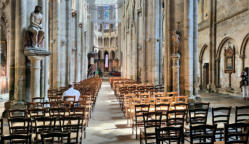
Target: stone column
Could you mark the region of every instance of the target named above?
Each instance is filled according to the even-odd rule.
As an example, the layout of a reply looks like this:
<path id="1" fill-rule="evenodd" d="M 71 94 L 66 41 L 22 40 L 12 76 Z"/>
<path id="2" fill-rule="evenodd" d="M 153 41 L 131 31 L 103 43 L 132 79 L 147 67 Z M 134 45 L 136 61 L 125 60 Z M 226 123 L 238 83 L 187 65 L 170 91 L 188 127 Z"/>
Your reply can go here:
<path id="1" fill-rule="evenodd" d="M 170 15 L 171 15 L 173 11 L 171 10 L 172 8 L 171 4 L 169 0 L 165 0 L 164 3 L 165 1 L 165 12 L 164 10 L 165 16 L 165 20 L 164 18 L 165 24 L 165 49 L 164 54 L 165 52 L 164 67 L 164 93 L 165 91 L 164 95 L 167 95 L 165 94 L 169 91 L 170 81 L 170 71 L 169 66 L 170 68 L 169 64 L 170 65 L 169 59 L 170 55 L 170 45 L 171 47 L 170 42 L 171 44 L 170 37 L 170 26 L 171 22 L 170 17 L 171 19 Z"/>
<path id="2" fill-rule="evenodd" d="M 216 56 L 216 7 L 217 1 L 215 0 L 210 0 L 210 8 L 209 21 L 210 39 L 210 56 L 209 63 L 210 61 L 209 70 L 209 87 L 210 91 L 215 91 L 216 85 L 215 83 L 216 79 L 216 75 L 215 77 L 216 71 L 216 60 L 215 62 Z"/>
<path id="3" fill-rule="evenodd" d="M 43 24 L 42 24 L 44 28 L 45 35 L 44 36 L 44 49 L 47 50 L 48 50 L 49 46 L 49 42 L 48 44 L 49 38 L 49 26 L 48 22 L 49 16 L 49 10 L 48 12 L 49 6 L 49 1 L 39 0 L 38 4 L 42 7 L 42 11 L 44 15 L 43 18 Z M 43 61 L 41 77 L 41 97 L 45 97 L 45 99 L 47 99 L 48 83 L 48 78 L 49 62 L 49 57 L 45 57 Z"/>
<path id="4" fill-rule="evenodd" d="M 180 79 L 179 80 L 180 71 L 180 67 L 179 63 L 180 59 L 180 54 L 176 53 L 178 54 L 174 54 L 171 56 L 173 63 L 172 70 L 173 68 L 172 72 L 173 70 L 173 91 L 179 92 L 177 93 L 180 94 L 180 88 L 179 84 L 180 85 L 179 81 Z"/>
<path id="5" fill-rule="evenodd" d="M 41 81 L 40 77 L 41 61 L 42 57 L 40 56 L 28 56 L 28 57 L 31 62 L 31 98 L 38 97 L 40 97 L 40 79 Z"/>
<path id="6" fill-rule="evenodd" d="M 27 26 L 26 19 L 27 21 L 26 14 L 26 7 L 27 1 L 25 0 L 19 0 L 17 1 L 16 2 L 16 8 L 15 13 L 16 11 L 15 20 L 15 88 L 14 99 L 19 102 L 21 102 L 27 99 L 28 95 L 28 94 L 26 91 L 26 61 L 25 57 L 23 53 L 24 49 L 24 30 L 25 30 Z"/>
<path id="7" fill-rule="evenodd" d="M 14 100 L 14 94 L 15 78 L 15 11 L 13 10 L 11 12 L 10 24 L 10 28 L 9 31 L 10 29 L 9 44 L 8 49 L 10 54 L 9 57 L 10 55 L 9 62 L 9 67 L 10 65 L 9 70 L 9 101 Z M 16 1 L 11 1 L 10 6 L 12 8 L 10 9 L 15 9 L 15 5 Z"/>
<path id="8" fill-rule="evenodd" d="M 156 7 L 155 5 L 155 60 L 154 58 L 155 62 L 155 84 L 159 84 L 160 80 L 160 52 L 160 27 L 161 29 L 160 25 L 162 17 L 161 18 L 160 11 L 160 2 L 161 1 L 157 0 L 155 2 Z"/>
<path id="9" fill-rule="evenodd" d="M 198 0 L 194 0 L 193 9 L 193 14 L 194 12 L 193 17 L 194 15 L 193 22 L 193 53 L 194 51 L 193 56 L 193 65 L 194 63 L 193 70 L 193 86 L 194 84 L 193 94 L 197 97 L 198 97 L 199 85 L 198 87 L 199 81 L 199 77 L 200 79 L 199 72 L 200 68 L 199 70 L 198 55 L 198 13 L 197 15 L 198 9 Z"/>

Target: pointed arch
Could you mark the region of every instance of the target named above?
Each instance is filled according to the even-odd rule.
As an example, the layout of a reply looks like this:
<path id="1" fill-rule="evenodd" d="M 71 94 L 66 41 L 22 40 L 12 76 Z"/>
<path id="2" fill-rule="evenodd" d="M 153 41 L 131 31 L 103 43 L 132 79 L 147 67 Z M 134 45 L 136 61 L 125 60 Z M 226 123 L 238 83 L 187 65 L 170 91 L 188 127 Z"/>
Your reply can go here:
<path id="1" fill-rule="evenodd" d="M 204 44 L 201 49 L 199 56 L 199 62 L 201 62 L 203 58 L 204 53 L 206 49 L 208 46 L 207 44 Z"/>
<path id="2" fill-rule="evenodd" d="M 240 57 L 242 60 L 242 69 L 244 69 L 245 65 L 245 57 L 246 53 L 245 55 L 246 50 L 246 46 L 248 42 L 249 38 L 249 32 L 244 38 L 241 45 L 240 50 Z"/>
<path id="3" fill-rule="evenodd" d="M 228 41 L 233 39 L 229 37 L 225 37 L 220 43 L 217 50 L 216 54 L 218 54 L 216 56 L 216 60 L 220 60 L 221 54 L 222 49 L 224 45 L 224 44 Z"/>

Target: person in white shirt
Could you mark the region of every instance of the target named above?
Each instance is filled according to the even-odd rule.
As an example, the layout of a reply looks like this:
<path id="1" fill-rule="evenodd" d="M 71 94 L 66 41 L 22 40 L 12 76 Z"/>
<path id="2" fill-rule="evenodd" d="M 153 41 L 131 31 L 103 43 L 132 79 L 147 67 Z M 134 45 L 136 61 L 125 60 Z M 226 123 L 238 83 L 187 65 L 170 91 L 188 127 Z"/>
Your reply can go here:
<path id="1" fill-rule="evenodd" d="M 63 93 L 63 97 L 66 96 L 75 96 L 75 101 L 78 102 L 80 96 L 80 92 L 77 90 L 73 88 L 73 84 L 69 84 L 69 86 L 70 88 L 66 91 Z"/>

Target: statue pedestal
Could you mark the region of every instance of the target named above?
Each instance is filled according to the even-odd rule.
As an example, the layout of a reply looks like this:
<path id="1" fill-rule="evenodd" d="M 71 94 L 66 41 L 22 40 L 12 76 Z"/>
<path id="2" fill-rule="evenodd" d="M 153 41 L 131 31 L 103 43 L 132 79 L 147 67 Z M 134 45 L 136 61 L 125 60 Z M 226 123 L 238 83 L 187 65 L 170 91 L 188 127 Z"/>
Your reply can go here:
<path id="1" fill-rule="evenodd" d="M 180 72 L 179 74 L 180 67 L 179 62 L 180 58 L 180 54 L 179 53 L 175 53 L 177 54 L 173 54 L 171 57 L 173 62 L 173 68 L 172 66 L 173 72 L 173 91 L 178 92 L 178 95 L 180 95 L 180 89 L 179 80 L 179 76 Z"/>
<path id="2" fill-rule="evenodd" d="M 31 68 L 30 66 L 31 72 L 31 83 L 30 81 L 31 89 L 31 98 L 30 100 L 35 97 L 40 97 L 40 80 L 41 82 L 40 75 L 41 65 L 41 61 L 45 56 L 49 56 L 51 54 L 50 51 L 47 51 L 43 49 L 39 48 L 37 48 L 27 47 L 26 49 L 25 47 L 24 53 L 28 58 L 31 62 Z"/>

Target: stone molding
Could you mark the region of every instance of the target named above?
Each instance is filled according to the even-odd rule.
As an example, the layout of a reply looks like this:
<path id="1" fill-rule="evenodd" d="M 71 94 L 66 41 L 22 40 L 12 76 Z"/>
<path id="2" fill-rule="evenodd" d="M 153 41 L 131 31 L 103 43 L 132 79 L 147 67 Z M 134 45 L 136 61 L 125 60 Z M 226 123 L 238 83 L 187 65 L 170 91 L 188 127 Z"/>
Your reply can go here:
<path id="1" fill-rule="evenodd" d="M 27 56 L 47 56 L 51 55 L 51 52 L 46 50 L 42 48 L 27 47 L 24 49 L 24 55 Z"/>

